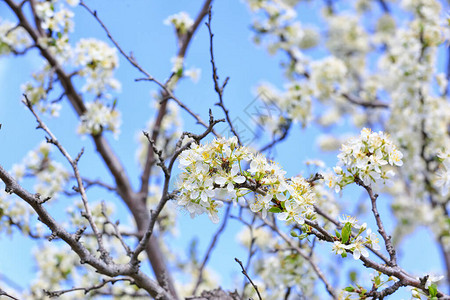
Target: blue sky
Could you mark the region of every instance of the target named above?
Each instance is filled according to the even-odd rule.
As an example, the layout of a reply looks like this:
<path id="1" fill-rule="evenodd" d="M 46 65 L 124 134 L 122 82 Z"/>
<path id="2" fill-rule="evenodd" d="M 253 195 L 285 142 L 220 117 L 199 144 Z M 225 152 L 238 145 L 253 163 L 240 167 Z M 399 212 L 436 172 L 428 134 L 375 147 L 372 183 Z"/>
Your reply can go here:
<path id="1" fill-rule="evenodd" d="M 213 26 L 216 63 L 221 80 L 228 76 L 230 80 L 225 90 L 225 102 L 231 111 L 232 119 L 238 118 L 249 125 L 253 122 L 244 111 L 255 99 L 254 89 L 257 84 L 266 81 L 282 88 L 283 76 L 279 66 L 279 56 L 269 56 L 264 48 L 255 46 L 251 40 L 250 15 L 246 5 L 241 1 L 215 1 L 213 9 Z M 172 28 L 163 24 L 165 17 L 180 11 L 186 11 L 194 18 L 203 2 L 198 0 L 184 1 L 113 0 L 109 1 L 86 1 L 90 7 L 97 10 L 100 17 L 126 52 L 131 51 L 143 67 L 153 76 L 163 82 L 170 74 L 171 58 L 176 54 L 176 43 Z M 0 57 L 0 121 L 3 125 L 0 136 L 0 164 L 8 169 L 23 158 L 30 149 L 36 147 L 43 138 L 43 132 L 35 130 L 36 122 L 20 102 L 20 85 L 26 81 L 32 71 L 38 69 L 41 63 L 35 52 L 29 57 Z M 135 159 L 136 133 L 143 129 L 148 119 L 155 113 L 151 105 L 151 94 L 158 87 L 148 82 L 135 82 L 141 75 L 120 57 L 120 66 L 116 76 L 122 82 L 122 90 L 118 95 L 118 109 L 122 111 L 123 126 L 119 140 L 109 139 L 114 149 L 120 157 L 136 188 L 139 178 L 139 168 Z M 196 84 L 185 78 L 174 93 L 191 108 L 206 120 L 208 109 L 212 107 L 215 117 L 222 117 L 222 111 L 213 105 L 218 101 L 212 83 L 209 50 L 209 38 L 206 27 L 202 25 L 193 40 L 187 53 L 186 66 L 202 68 L 201 80 Z M 86 153 L 80 163 L 81 171 L 97 170 L 94 177 L 111 182 L 110 176 L 96 155 L 90 140 L 76 137 L 76 119 L 73 111 L 65 102 L 60 119 L 47 120 L 49 126 L 73 155 L 83 147 L 87 148 Z M 319 133 L 318 128 L 303 130 L 297 126 L 292 131 L 290 141 L 277 148 L 277 160 L 291 176 L 306 170 L 303 163 L 306 159 L 323 158 L 332 166 L 336 161 L 335 156 L 323 155 L 312 141 Z M 33 277 L 33 263 L 29 256 L 29 249 L 38 244 L 15 235 L 11 237 L 0 236 L 0 272 L 23 285 Z M 423 230 L 405 242 L 399 252 L 401 265 L 413 273 L 440 269 L 440 255 L 435 248 L 425 246 L 432 245 L 429 232 Z M 230 288 L 234 278 L 240 272 L 234 261 L 234 256 L 245 260 L 246 252 L 238 246 L 234 236 L 239 227 L 236 221 L 230 221 L 229 228 L 221 239 L 218 251 L 211 256 L 210 265 L 221 273 L 223 287 Z M 192 220 L 181 212 L 180 227 L 184 231 L 171 242 L 182 250 L 186 250 L 192 238 L 198 237 L 200 249 L 205 249 L 209 243 L 209 236 L 219 227 L 210 222 L 206 216 Z M 76 8 L 74 41 L 82 37 L 95 37 L 106 40 L 106 36 L 100 27 L 84 9 Z M 317 24 L 316 2 L 302 5 L 300 20 Z M 190 116 L 182 113 L 186 131 L 200 132 L 203 128 L 195 124 Z M 98 190 L 93 190 L 89 195 L 91 200 L 114 199 L 114 195 L 106 195 Z M 388 227 L 392 227 L 387 209 L 389 198 L 379 197 Z M 360 196 L 359 192 L 344 193 L 342 202 L 350 204 Z M 12 20 L 4 3 L 0 1 L 0 17 Z M 117 217 L 127 221 L 121 212 L 127 209 L 117 203 Z M 63 209 L 64 204 L 57 204 L 54 209 Z"/>

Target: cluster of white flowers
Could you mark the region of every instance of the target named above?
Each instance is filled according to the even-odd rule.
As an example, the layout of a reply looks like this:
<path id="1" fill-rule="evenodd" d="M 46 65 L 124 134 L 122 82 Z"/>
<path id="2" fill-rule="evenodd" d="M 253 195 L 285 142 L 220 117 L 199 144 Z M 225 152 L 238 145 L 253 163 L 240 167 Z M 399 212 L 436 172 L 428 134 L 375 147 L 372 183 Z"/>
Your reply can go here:
<path id="1" fill-rule="evenodd" d="M 320 60 L 314 61 L 311 65 L 311 83 L 314 88 L 314 96 L 321 100 L 325 100 L 335 93 L 339 88 L 339 84 L 342 83 L 347 73 L 347 68 L 344 62 L 338 58 L 331 56 Z"/>
<path id="2" fill-rule="evenodd" d="M 297 253 L 286 249 L 277 249 L 276 254 L 265 256 L 253 262 L 254 268 L 259 279 L 252 279 L 257 281 L 257 285 L 263 299 L 272 300 L 284 299 L 286 294 L 286 290 L 289 289 L 293 295 L 301 295 L 308 299 L 317 299 L 314 288 L 317 278 L 315 273 L 311 272 L 309 263 L 301 256 Z M 249 288 L 245 290 L 245 294 L 252 299 L 257 299 L 258 297 L 250 285 Z"/>
<path id="3" fill-rule="evenodd" d="M 119 62 L 116 49 L 109 46 L 104 42 L 96 39 L 81 39 L 78 43 L 75 49 L 75 65 L 83 67 L 79 72 L 79 75 L 86 77 L 86 83 L 83 88 L 84 91 L 88 91 L 93 93 L 96 95 L 103 95 L 107 89 L 120 90 L 120 83 L 113 77 L 114 71 L 118 66 Z"/>
<path id="4" fill-rule="evenodd" d="M 30 45 L 30 39 L 22 27 L 15 27 L 15 24 L 6 20 L 2 20 L 0 17 L 0 56 L 9 54 L 13 51 L 20 51 Z"/>
<path id="5" fill-rule="evenodd" d="M 30 224 L 30 220 L 33 220 L 33 211 L 31 207 L 26 203 L 20 199 L 16 197 L 11 196 L 4 191 L 4 187 L 0 191 L 0 233 L 13 234 L 13 229 L 12 224 L 19 225 L 23 234 L 28 234 L 32 225 Z"/>
<path id="6" fill-rule="evenodd" d="M 90 102 L 86 104 L 87 111 L 81 116 L 78 131 L 79 134 L 91 134 L 95 135 L 100 133 L 105 130 L 112 131 L 116 138 L 120 132 L 121 118 L 120 112 L 107 106 L 98 100 L 94 102 Z"/>
<path id="7" fill-rule="evenodd" d="M 40 194 L 42 198 L 49 197 L 56 197 L 58 193 L 62 191 L 69 179 L 69 172 L 64 168 L 62 164 L 51 159 L 50 156 L 53 146 L 46 142 L 41 142 L 37 149 L 29 152 L 28 153 L 21 164 L 17 164 L 13 165 L 11 173 L 18 181 L 29 175 L 33 175 L 38 180 L 34 187 L 35 192 Z"/>
<path id="8" fill-rule="evenodd" d="M 362 69 L 365 65 L 365 55 L 369 50 L 369 42 L 368 35 L 363 27 L 359 24 L 358 20 L 355 16 L 345 15 L 333 15 L 327 16 L 328 27 L 329 27 L 326 44 L 327 47 L 333 55 L 341 59 L 349 60 L 347 66 L 355 69 L 359 68 Z"/>
<path id="9" fill-rule="evenodd" d="M 87 268 L 81 267 L 80 260 L 77 254 L 71 250 L 69 246 L 65 245 L 60 246 L 57 244 L 44 244 L 33 250 L 37 269 L 29 294 L 24 294 L 20 299 L 45 299 L 46 297 L 44 290 L 52 291 L 66 289 L 75 286 L 88 286 L 95 282 L 101 282 L 106 277 Z M 113 257 L 115 263 L 121 264 L 125 264 L 129 262 L 129 258 L 126 254 L 119 240 L 115 238 L 103 238 L 103 244 L 106 249 Z M 134 294 L 136 291 L 135 287 L 125 282 L 118 282 L 112 286 L 106 286 L 98 292 L 113 293 L 127 293 Z M 83 235 L 81 238 L 83 244 L 91 253 L 95 253 L 98 247 L 96 237 Z M 73 292 L 61 295 L 57 298 L 64 299 L 83 299 L 87 297 L 83 291 L 73 291 Z M 144 255 L 140 255 L 139 259 L 145 259 Z"/>
<path id="10" fill-rule="evenodd" d="M 49 76 L 51 79 L 51 67 L 47 65 L 40 71 L 32 74 L 33 81 L 27 82 L 21 86 L 22 92 L 26 95 L 28 99 L 34 107 L 36 109 L 42 113 L 46 113 L 53 117 L 58 117 L 61 109 L 61 104 L 57 102 L 53 101 L 49 101 L 48 96 L 48 91 L 51 84 L 49 81 Z"/>
<path id="11" fill-rule="evenodd" d="M 40 20 L 41 28 L 47 31 L 47 34 L 39 37 L 39 42 L 40 47 L 47 48 L 61 64 L 66 63 L 72 57 L 72 49 L 69 43 L 69 33 L 73 31 L 74 25 L 73 19 L 74 13 L 70 10 L 66 8 L 64 4 L 56 0 L 49 1 L 38 1 L 35 6 L 37 16 Z"/>
<path id="12" fill-rule="evenodd" d="M 184 62 L 184 58 L 182 57 L 177 56 L 172 58 L 171 59 L 172 66 L 171 70 L 175 75 L 175 77 L 170 81 L 169 86 L 169 87 L 175 84 L 178 79 L 184 77 L 189 77 L 195 84 L 199 81 L 201 74 L 201 69 L 193 67 L 189 69 L 185 69 Z"/>
<path id="13" fill-rule="evenodd" d="M 441 190 L 441 194 L 442 196 L 446 196 L 449 192 L 450 184 L 450 153 L 445 154 L 443 153 L 437 156 L 442 160 L 442 164 L 438 171 L 436 172 L 435 181 L 435 186 Z"/>
<path id="14" fill-rule="evenodd" d="M 361 256 L 365 257 L 369 257 L 369 253 L 365 247 L 368 246 L 375 250 L 380 250 L 379 240 L 376 234 L 369 228 L 367 228 L 367 224 L 358 225 L 356 218 L 349 216 L 345 216 L 344 218 L 340 218 L 339 220 L 343 226 L 341 233 L 336 230 L 338 240 L 334 241 L 332 249 L 335 253 L 345 257 L 347 251 L 352 251 L 354 260 L 358 260 Z M 352 234 L 352 230 L 353 228 L 359 231 L 357 234 Z M 361 234 L 365 232 L 367 237 L 363 237 Z"/>
<path id="15" fill-rule="evenodd" d="M 73 23 L 72 19 L 74 15 L 73 12 L 61 6 L 59 10 L 56 10 L 55 8 L 58 1 L 47 1 L 37 2 L 35 6 L 37 16 L 41 19 L 41 24 L 42 28 L 46 30 L 50 30 L 53 32 L 62 32 L 67 33 L 73 30 Z"/>
<path id="16" fill-rule="evenodd" d="M 330 176 L 327 180 L 330 188 L 334 187 L 337 192 L 341 190 L 345 185 L 355 182 L 355 177 L 363 181 L 365 185 L 369 185 L 378 181 L 385 181 L 392 178 L 396 173 L 387 166 L 400 166 L 403 164 L 402 159 L 403 155 L 390 140 L 389 136 L 382 132 L 373 132 L 365 127 L 358 138 L 353 138 L 342 145 L 340 154 L 338 155 L 339 161 L 338 165 L 333 169 L 338 176 Z"/>
<path id="17" fill-rule="evenodd" d="M 165 25 L 169 25 L 173 24 L 177 33 L 177 34 L 182 35 L 187 33 L 194 23 L 194 22 L 187 12 L 180 12 L 179 13 L 172 15 L 165 19 L 164 23 Z"/>
<path id="18" fill-rule="evenodd" d="M 260 85 L 257 89 L 259 100 L 263 102 L 264 109 L 259 109 L 256 111 L 258 114 L 258 123 L 262 125 L 274 134 L 280 134 L 280 129 L 287 125 L 290 120 L 295 123 L 300 122 L 304 128 L 312 120 L 311 103 L 312 91 L 309 86 L 300 81 L 298 82 L 292 82 L 286 85 L 284 92 L 278 90 L 269 84 Z M 275 116 L 278 111 L 279 116 Z"/>
<path id="19" fill-rule="evenodd" d="M 288 179 L 284 178 L 285 172 L 277 164 L 270 162 L 261 154 L 254 155 L 247 147 L 239 147 L 237 143 L 237 137 L 216 139 L 211 143 L 204 145 L 193 144 L 190 149 L 184 151 L 180 156 L 180 167 L 183 171 L 178 184 L 180 194 L 177 200 L 179 205 L 185 207 L 190 213 L 192 217 L 206 212 L 214 223 L 218 222 L 217 208 L 223 205 L 221 200 L 230 199 L 235 201 L 240 197 L 252 192 L 248 186 L 244 187 L 245 182 L 258 188 L 253 199 L 250 200 L 250 209 L 254 212 L 261 212 L 263 217 L 266 217 L 268 211 L 278 213 L 278 219 L 288 222 L 304 223 L 305 218 L 311 218 L 314 214 L 312 205 L 315 200 L 309 183 L 303 177 L 295 177 Z M 250 162 L 249 170 L 243 170 L 241 165 L 245 162 Z"/>

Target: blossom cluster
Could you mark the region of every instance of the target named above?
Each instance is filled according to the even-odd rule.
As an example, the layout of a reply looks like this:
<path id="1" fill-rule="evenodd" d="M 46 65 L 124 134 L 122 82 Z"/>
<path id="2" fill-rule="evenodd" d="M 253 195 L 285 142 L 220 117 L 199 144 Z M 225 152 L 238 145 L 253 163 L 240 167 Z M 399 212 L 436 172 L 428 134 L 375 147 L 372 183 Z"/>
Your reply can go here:
<path id="1" fill-rule="evenodd" d="M 54 197 L 65 188 L 64 187 L 69 179 L 69 172 L 64 168 L 62 164 L 56 161 L 52 160 L 50 156 L 51 152 L 51 145 L 46 142 L 41 142 L 41 143 L 36 150 L 29 151 L 21 164 L 14 164 L 11 172 L 16 179 L 20 180 L 27 176 L 34 175 L 37 181 L 34 187 L 35 192 L 40 194 L 42 198 L 50 197 Z"/>
<path id="2" fill-rule="evenodd" d="M 104 130 L 108 130 L 112 132 L 117 136 L 118 136 L 121 123 L 120 112 L 115 109 L 109 107 L 99 101 L 91 102 L 86 104 L 87 111 L 80 117 L 81 121 L 78 130 L 78 134 L 94 134 L 92 135 L 100 134 Z"/>
<path id="3" fill-rule="evenodd" d="M 34 107 L 38 111 L 42 113 L 46 113 L 53 117 L 58 117 L 62 106 L 59 102 L 55 101 L 49 101 L 49 93 L 51 85 L 51 79 L 49 79 L 49 75 L 51 67 L 47 65 L 40 71 L 36 72 L 32 74 L 33 81 L 29 81 L 23 84 L 21 88 L 23 92 L 27 97 L 30 102 Z"/>
<path id="4" fill-rule="evenodd" d="M 22 50 L 22 48 L 29 46 L 30 42 L 29 38 L 22 27 L 16 27 L 15 24 L 6 20 L 2 20 L 0 17 L 0 55 L 5 55 L 9 54 L 14 51 L 18 52 Z"/>
<path id="5" fill-rule="evenodd" d="M 53 32 L 61 32 L 67 33 L 73 30 L 74 25 L 72 19 L 74 15 L 72 11 L 69 10 L 62 7 L 58 10 L 55 9 L 55 5 L 57 1 L 44 1 L 40 2 L 37 2 L 35 7 L 37 16 L 41 19 L 41 27 L 46 30 L 50 30 Z"/>
<path id="6" fill-rule="evenodd" d="M 280 134 L 279 130 L 287 125 L 291 120 L 294 124 L 299 122 L 305 128 L 312 118 L 311 110 L 312 92 L 310 88 L 299 81 L 290 83 L 285 86 L 285 91 L 282 92 L 278 90 L 270 85 L 266 84 L 259 86 L 257 90 L 260 100 L 264 102 L 264 109 L 271 112 L 269 113 L 263 112 L 258 115 L 258 123 L 262 124 L 266 128 L 273 134 Z M 278 111 L 279 116 L 275 115 Z"/>
<path id="7" fill-rule="evenodd" d="M 179 13 L 169 16 L 164 22 L 165 25 L 168 25 L 173 24 L 177 33 L 177 34 L 182 35 L 187 33 L 194 23 L 194 22 L 187 12 L 180 12 Z"/>
<path id="8" fill-rule="evenodd" d="M 450 184 L 450 153 L 442 153 L 438 156 L 442 163 L 442 164 L 438 171 L 436 172 L 435 177 L 435 184 L 440 190 L 442 196 L 446 196 L 449 192 Z"/>
<path id="9" fill-rule="evenodd" d="M 59 1 L 55 0 L 49 1 L 40 1 L 35 4 L 36 14 L 39 19 L 41 28 L 46 31 L 46 34 L 39 36 L 38 43 L 40 47 L 48 49 L 62 65 L 68 61 L 72 55 L 72 49 L 69 43 L 69 33 L 73 31 L 74 27 L 73 16 L 74 18 L 74 13 Z"/>
<path id="10" fill-rule="evenodd" d="M 403 164 L 402 159 L 403 155 L 392 142 L 387 134 L 380 132 L 373 132 L 367 128 L 363 128 L 359 137 L 351 139 L 341 146 L 341 152 L 338 156 L 339 160 L 338 166 L 333 169 L 337 175 L 336 177 L 330 176 L 328 180 L 329 187 L 334 187 L 337 192 L 341 190 L 344 186 L 353 182 L 358 178 L 363 181 L 364 185 L 369 185 L 380 180 L 385 181 L 392 178 L 395 174 L 393 170 L 388 168 L 388 166 L 400 166 Z"/>
<path id="11" fill-rule="evenodd" d="M 115 69 L 118 67 L 119 63 L 116 49 L 110 47 L 104 42 L 94 39 L 81 39 L 75 49 L 75 64 L 83 68 L 78 72 L 81 76 L 86 77 L 86 83 L 83 88 L 84 91 L 88 91 L 93 93 L 96 95 L 100 95 L 109 88 L 115 90 L 120 90 L 120 83 L 113 77 Z"/>
<path id="12" fill-rule="evenodd" d="M 205 145 L 192 144 L 191 148 L 182 152 L 179 160 L 182 171 L 178 185 L 180 193 L 177 199 L 178 205 L 187 209 L 192 217 L 206 212 L 214 223 L 219 222 L 218 210 L 223 204 L 222 200 L 229 200 L 236 201 L 241 197 L 254 192 L 254 197 L 249 200 L 249 207 L 254 212 L 261 212 L 263 217 L 266 217 L 268 212 L 278 213 L 278 219 L 288 222 L 294 222 L 300 224 L 304 223 L 305 218 L 312 218 L 314 214 L 312 205 L 315 199 L 309 183 L 303 177 L 295 177 L 288 179 L 284 178 L 285 172 L 276 163 L 270 162 L 261 154 L 254 155 L 247 147 L 238 146 L 236 136 L 229 139 L 221 138 Z M 243 165 L 250 163 L 249 169 L 243 169 Z"/>
<path id="13" fill-rule="evenodd" d="M 375 250 L 380 250 L 379 240 L 376 234 L 369 228 L 367 228 L 367 224 L 365 223 L 361 225 L 357 225 L 357 219 L 353 217 L 348 216 L 338 219 L 343 226 L 341 232 L 336 231 L 336 240 L 333 245 L 332 249 L 335 253 L 340 255 L 346 257 L 348 251 L 352 251 L 354 260 L 358 260 L 361 256 L 368 257 L 369 253 L 366 248 L 368 246 Z M 353 234 L 352 232 L 353 228 L 357 230 L 357 234 Z M 366 237 L 361 236 L 365 231 Z"/>

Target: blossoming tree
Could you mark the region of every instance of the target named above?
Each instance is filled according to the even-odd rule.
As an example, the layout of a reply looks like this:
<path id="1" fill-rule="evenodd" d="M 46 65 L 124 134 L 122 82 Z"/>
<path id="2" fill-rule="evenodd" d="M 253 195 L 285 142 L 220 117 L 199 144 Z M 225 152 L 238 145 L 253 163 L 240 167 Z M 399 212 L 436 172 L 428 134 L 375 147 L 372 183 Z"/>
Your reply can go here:
<path id="1" fill-rule="evenodd" d="M 86 0 L 1 0 L 0 10 L 8 13 L 0 21 L 0 61 L 25 56 L 39 57 L 41 65 L 22 86 L 20 99 L 39 129 L 34 133 L 44 140 L 7 171 L 5 158 L 0 157 L 0 178 L 4 185 L 0 198 L 0 230 L 3 235 L 20 234 L 35 241 L 38 247 L 34 254 L 37 272 L 27 288 L 21 289 L 7 280 L 7 270 L 0 270 L 0 296 L 12 299 L 43 299 L 47 297 L 74 299 L 103 297 L 120 298 L 151 297 L 158 299 L 380 299 L 406 291 L 415 299 L 449 299 L 450 273 L 450 108 L 447 98 L 450 67 L 442 68 L 443 57 L 448 54 L 449 21 L 443 14 L 443 3 L 433 0 L 326 1 L 320 4 L 297 0 L 247 0 L 246 5 L 252 15 L 250 35 L 280 61 L 286 83 L 282 89 L 266 83 L 256 86 L 260 106 L 277 111 L 277 115 L 258 113 L 257 122 L 262 132 L 252 144 L 245 139 L 230 108 L 242 109 L 237 100 L 226 98 L 227 80 L 219 80 L 220 60 L 215 58 L 213 35 L 214 8 L 212 0 L 203 1 L 195 18 L 184 12 L 169 16 L 163 23 L 174 28 L 178 48 L 167 80 L 159 79 L 118 41 L 108 25 Z M 142 77 L 135 80 L 156 86 L 159 90 L 153 97 L 153 116 L 145 128 L 137 127 L 139 145 L 136 152 L 140 167 L 137 181 L 120 154 L 121 98 L 117 93 L 122 84 L 115 78 L 120 62 L 136 70 Z M 188 96 L 176 91 L 184 77 L 198 78 L 199 70 L 186 68 L 188 49 L 197 33 L 202 30 L 206 33 L 212 74 L 210 85 L 219 102 L 210 104 L 209 116 L 194 110 Z M 232 262 L 242 274 L 238 290 L 223 291 L 208 262 L 230 220 L 240 224 L 239 242 L 247 249 L 248 255 Z M 416 274 L 400 263 L 398 251 L 403 239 L 419 227 L 428 228 L 442 256 L 442 276 L 428 272 Z M 298 142 L 298 133 L 293 129 L 300 125 L 303 134 L 309 130 L 320 131 L 317 142 L 322 150 L 337 157 L 337 164 L 314 160 L 306 161 L 310 172 L 299 170 L 292 174 L 284 171 L 273 149 Z M 189 229 L 178 227 L 178 219 L 187 212 L 192 217 L 207 215 L 216 231 L 201 261 L 193 249 L 188 260 L 167 245 L 167 238 Z M 87 14 L 92 25 L 103 30 L 105 38 L 75 37 L 74 12 Z M 76 116 L 72 134 L 58 135 L 58 126 L 67 126 L 60 116 L 66 109 Z M 343 274 L 337 264 L 357 266 L 361 273 L 343 281 L 335 280 Z M 360 205 L 371 208 L 369 213 L 358 212 L 356 200 L 347 208 L 342 201 L 362 194 Z M 108 173 L 104 179 L 98 169 L 82 163 L 85 159 L 102 161 Z M 320 18 L 308 23 L 303 21 L 304 9 L 309 9 Z M 197 123 L 189 131 L 183 129 L 182 116 Z M 352 136 L 328 134 L 334 126 L 347 131 Z M 93 141 L 95 149 L 73 146 Z M 0 135 L 8 128 L 19 124 L 4 123 Z M 392 214 L 378 206 L 388 203 Z M 114 212 L 114 203 L 125 209 Z M 14 142 L 7 149 L 14 151 Z M 116 200 L 95 201 L 99 198 Z"/>

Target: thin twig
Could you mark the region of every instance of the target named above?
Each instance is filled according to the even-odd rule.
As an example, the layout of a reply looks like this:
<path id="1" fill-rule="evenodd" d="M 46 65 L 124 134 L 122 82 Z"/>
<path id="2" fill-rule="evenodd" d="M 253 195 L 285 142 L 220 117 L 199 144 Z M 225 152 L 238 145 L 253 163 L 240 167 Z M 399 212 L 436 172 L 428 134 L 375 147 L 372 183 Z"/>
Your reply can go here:
<path id="1" fill-rule="evenodd" d="M 333 298 L 334 299 L 338 299 L 338 295 L 334 289 L 328 281 L 320 269 L 310 256 L 305 253 L 295 244 L 291 241 L 291 239 L 272 223 L 268 222 L 266 219 L 262 219 L 265 224 L 267 225 L 275 232 L 284 240 L 288 243 L 288 245 L 294 249 L 299 254 L 310 264 L 314 271 L 324 284 L 328 292 Z"/>
<path id="2" fill-rule="evenodd" d="M 198 135 L 191 133 L 186 132 L 182 135 L 177 143 L 177 148 L 174 153 L 167 167 L 162 163 L 164 171 L 164 182 L 162 194 L 161 198 L 155 210 L 150 210 L 150 221 L 147 229 L 145 233 L 139 242 L 136 248 L 131 256 L 130 263 L 135 266 L 139 265 L 138 255 L 144 250 L 149 240 L 152 235 L 155 224 L 158 217 L 168 200 L 172 198 L 172 193 L 168 193 L 171 175 L 174 164 L 178 156 L 185 150 L 190 147 L 192 142 L 189 142 L 182 146 L 181 145 L 184 136 L 188 136 L 195 140 L 197 143 L 211 133 L 215 125 L 220 122 L 224 122 L 224 119 L 215 120 L 212 114 L 212 110 L 209 111 L 210 119 L 209 126 L 203 133 Z M 152 148 L 158 151 L 155 145 L 152 145 Z M 152 140 L 148 140 L 151 144 L 154 143 Z"/>
<path id="3" fill-rule="evenodd" d="M 125 242 L 121 233 L 118 227 L 119 223 L 118 221 L 114 222 L 112 222 L 106 212 L 106 206 L 105 201 L 103 201 L 101 202 L 102 214 L 105 218 L 106 219 L 105 224 L 109 224 L 114 228 L 114 232 L 113 235 L 119 240 L 122 245 L 128 256 L 132 256 L 132 252 L 130 248 Z"/>
<path id="4" fill-rule="evenodd" d="M 288 135 L 290 127 L 290 123 L 288 127 L 283 127 L 283 133 L 278 137 L 274 139 L 269 143 L 261 148 L 259 151 L 259 152 L 263 152 L 269 150 L 275 146 L 277 144 L 285 139 Z"/>
<path id="5" fill-rule="evenodd" d="M 372 210 L 374 216 L 378 227 L 378 231 L 383 238 L 385 243 L 386 249 L 388 251 L 390 258 L 388 265 L 393 267 L 397 266 L 396 256 L 396 252 L 391 240 L 391 236 L 388 236 L 385 230 L 378 211 L 376 203 L 378 195 L 373 193 L 372 188 L 369 186 L 364 184 L 360 178 L 356 177 L 355 179 L 355 183 L 363 187 L 367 192 L 371 200 Z"/>
<path id="6" fill-rule="evenodd" d="M 210 60 L 212 68 L 212 76 L 214 84 L 214 88 L 219 98 L 219 102 L 214 104 L 222 108 L 227 122 L 230 127 L 231 132 L 237 137 L 239 145 L 242 145 L 239 135 L 235 129 L 229 115 L 229 110 L 225 106 L 223 99 L 223 95 L 224 89 L 227 84 L 229 80 L 228 76 L 221 85 L 219 82 L 219 77 L 217 72 L 217 68 L 215 63 L 213 45 L 213 38 L 214 34 L 212 33 L 211 24 L 212 14 L 211 7 L 209 7 L 208 14 L 208 20 L 205 24 L 208 29 L 210 39 L 210 55 L 211 59 Z"/>
<path id="7" fill-rule="evenodd" d="M 49 291 L 44 289 L 45 294 L 51 298 L 55 297 L 59 297 L 64 294 L 76 291 L 83 291 L 85 295 L 92 291 L 97 290 L 101 288 L 110 283 L 115 284 L 116 282 L 120 282 L 127 281 L 131 284 L 135 284 L 135 283 L 132 279 L 126 278 L 114 278 L 112 279 L 103 279 L 102 282 L 96 285 L 89 287 L 80 287 L 68 289 L 67 290 Z"/>
<path id="8" fill-rule="evenodd" d="M 70 164 L 72 168 L 78 185 L 77 188 L 81 196 L 85 211 L 83 215 L 88 221 L 96 237 L 98 245 L 98 250 L 101 254 L 102 259 L 103 259 L 108 263 L 111 259 L 109 253 L 106 249 L 103 244 L 102 236 L 99 231 L 94 221 L 88 204 L 86 192 L 83 183 L 83 181 L 79 172 L 77 163 L 83 152 L 83 149 L 74 161 L 71 156 L 61 144 L 56 137 L 50 130 L 35 111 L 31 103 L 26 94 L 23 94 L 25 98 L 23 102 L 33 115 L 38 123 L 38 127 L 44 130 L 51 138 L 47 138 L 47 142 L 55 145 Z"/>
<path id="9" fill-rule="evenodd" d="M 237 258 L 235 258 L 235 260 L 240 266 L 242 270 L 242 274 L 247 278 L 255 290 L 257 294 L 259 299 L 262 300 L 262 298 L 259 291 L 257 286 L 254 283 L 250 277 L 247 273 L 241 261 Z"/>
<path id="10" fill-rule="evenodd" d="M 0 296 L 4 296 L 14 300 L 19 300 L 19 298 L 17 298 L 9 294 L 0 288 Z"/>
<path id="11" fill-rule="evenodd" d="M 59 237 L 68 244 L 75 253 L 79 256 L 81 264 L 87 264 L 93 267 L 97 272 L 110 277 L 115 277 L 121 275 L 128 276 L 134 279 L 137 286 L 145 290 L 154 297 L 158 296 L 162 299 L 171 300 L 175 298 L 140 270 L 136 270 L 129 264 L 118 265 L 112 262 L 108 263 L 94 255 L 91 254 L 89 250 L 85 248 L 85 245 L 78 240 L 76 236 L 66 231 L 66 229 L 53 218 L 41 203 L 41 201 L 37 195 L 31 193 L 24 189 L 0 164 L 0 178 L 4 183 L 6 192 L 15 194 L 31 206 L 38 216 L 39 221 L 43 223 L 51 230 L 53 235 Z"/>

